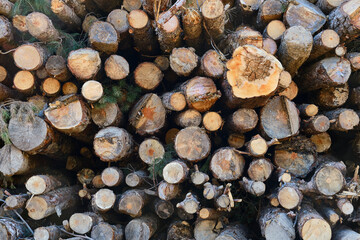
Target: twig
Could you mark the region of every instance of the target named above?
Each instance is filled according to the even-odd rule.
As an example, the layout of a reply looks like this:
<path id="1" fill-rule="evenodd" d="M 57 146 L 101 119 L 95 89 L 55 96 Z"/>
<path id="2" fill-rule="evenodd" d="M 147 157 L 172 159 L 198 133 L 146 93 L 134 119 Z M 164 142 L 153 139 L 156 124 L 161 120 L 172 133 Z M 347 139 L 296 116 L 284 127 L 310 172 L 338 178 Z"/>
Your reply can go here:
<path id="1" fill-rule="evenodd" d="M 28 224 L 21 216 L 16 210 L 10 210 L 12 211 L 16 214 L 23 223 L 23 224 L 27 225 L 26 226 L 32 234 L 33 235 L 34 233 L 30 226 Z M 4 200 L 0 199 L 1 202 L 6 203 Z"/>
<path id="2" fill-rule="evenodd" d="M 186 2 L 186 0 L 177 0 L 165 13 L 164 12 L 159 20 L 158 18 L 157 24 L 160 26 L 162 26 L 172 18 Z"/>

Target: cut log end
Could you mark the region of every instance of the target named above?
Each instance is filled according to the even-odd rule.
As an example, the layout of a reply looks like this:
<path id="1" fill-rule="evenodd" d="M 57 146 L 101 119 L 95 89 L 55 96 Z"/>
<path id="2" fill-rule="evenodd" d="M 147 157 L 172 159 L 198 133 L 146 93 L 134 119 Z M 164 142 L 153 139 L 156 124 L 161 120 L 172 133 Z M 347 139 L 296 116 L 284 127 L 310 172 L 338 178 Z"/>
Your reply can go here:
<path id="1" fill-rule="evenodd" d="M 93 80 L 91 80 L 84 83 L 81 90 L 82 96 L 87 100 L 91 102 L 95 102 L 99 100 L 103 95 L 103 87 L 101 83 L 97 81 Z"/>
<path id="2" fill-rule="evenodd" d="M 222 127 L 223 123 L 222 117 L 218 113 L 214 112 L 207 112 L 203 117 L 203 121 L 202 121 L 205 128 L 206 129 L 209 131 L 216 131 L 220 129 Z"/>

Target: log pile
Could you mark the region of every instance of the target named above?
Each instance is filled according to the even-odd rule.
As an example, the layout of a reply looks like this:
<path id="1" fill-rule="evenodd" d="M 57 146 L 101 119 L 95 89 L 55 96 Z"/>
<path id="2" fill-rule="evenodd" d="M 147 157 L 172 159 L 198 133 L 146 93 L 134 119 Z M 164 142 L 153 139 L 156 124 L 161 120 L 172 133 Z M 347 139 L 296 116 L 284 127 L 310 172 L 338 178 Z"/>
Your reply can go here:
<path id="1" fill-rule="evenodd" d="M 0 0 L 0 202 L 0 240 L 28 239 L 43 240 L 77 239 L 100 240 L 180 240 L 244 240 L 248 239 L 285 240 L 360 240 L 360 180 L 359 171 L 360 149 L 360 0 L 333 1 L 329 0 L 238 0 L 167 1 L 149 0 Z"/>

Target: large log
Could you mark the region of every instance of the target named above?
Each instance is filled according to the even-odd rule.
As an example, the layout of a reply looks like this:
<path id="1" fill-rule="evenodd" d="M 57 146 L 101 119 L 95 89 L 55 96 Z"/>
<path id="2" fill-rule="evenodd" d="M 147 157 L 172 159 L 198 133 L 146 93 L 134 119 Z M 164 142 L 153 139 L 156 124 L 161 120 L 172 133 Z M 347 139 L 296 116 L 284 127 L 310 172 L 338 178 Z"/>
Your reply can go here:
<path id="1" fill-rule="evenodd" d="M 69 69 L 74 76 L 80 80 L 83 81 L 89 80 L 94 78 L 99 71 L 101 66 L 101 61 L 100 57 L 99 52 L 96 51 L 90 48 L 81 48 L 83 49 L 78 49 L 70 52 L 68 56 L 67 63 Z"/>
<path id="2" fill-rule="evenodd" d="M 233 148 L 225 147 L 226 148 L 221 148 L 216 151 L 213 155 L 211 159 L 209 167 L 214 177 L 222 181 L 232 181 L 240 178 L 242 175 L 244 169 L 245 161 L 243 157 L 240 152 Z"/>
<path id="3" fill-rule="evenodd" d="M 273 208 L 269 207 L 264 209 L 261 213 L 259 220 L 262 236 L 269 240 L 276 240 L 280 239 L 287 240 L 295 240 L 296 235 L 292 220 L 285 212 L 278 208 Z"/>
<path id="4" fill-rule="evenodd" d="M 232 108 L 239 107 L 246 107 L 250 108 L 263 106 L 268 99 L 274 94 L 278 86 L 280 74 L 283 69 L 282 65 L 275 57 L 260 49 L 251 45 L 247 45 L 237 48 L 232 55 L 232 59 L 228 61 L 226 65 L 228 69 L 225 82 L 224 80 L 222 84 L 225 95 L 225 101 L 228 106 Z"/>

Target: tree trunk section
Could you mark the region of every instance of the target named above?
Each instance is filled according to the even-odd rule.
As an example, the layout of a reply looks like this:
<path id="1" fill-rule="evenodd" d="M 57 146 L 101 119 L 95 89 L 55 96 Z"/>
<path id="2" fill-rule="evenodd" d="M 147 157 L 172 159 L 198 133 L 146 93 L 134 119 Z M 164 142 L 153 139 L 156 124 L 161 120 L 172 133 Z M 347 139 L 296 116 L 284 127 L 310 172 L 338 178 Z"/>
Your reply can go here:
<path id="1" fill-rule="evenodd" d="M 214 177 L 222 181 L 231 181 L 239 179 L 242 175 L 245 165 L 245 161 L 242 155 L 236 149 L 228 147 L 224 147 L 217 150 L 213 155 L 211 159 L 209 167 Z"/>

